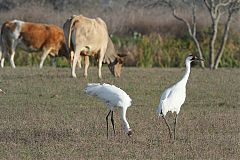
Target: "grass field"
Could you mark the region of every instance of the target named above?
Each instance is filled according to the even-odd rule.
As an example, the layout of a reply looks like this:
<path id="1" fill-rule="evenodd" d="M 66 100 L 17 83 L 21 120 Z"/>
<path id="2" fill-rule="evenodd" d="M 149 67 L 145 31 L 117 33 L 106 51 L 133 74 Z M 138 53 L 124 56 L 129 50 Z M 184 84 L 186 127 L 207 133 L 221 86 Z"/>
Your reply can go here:
<path id="1" fill-rule="evenodd" d="M 89 79 L 83 79 L 83 69 L 77 71 L 77 79 L 70 78 L 70 68 L 63 68 L 45 67 L 41 70 L 35 67 L 18 67 L 14 69 L 6 67 L 0 70 L 0 88 L 5 91 L 6 95 L 0 95 L 0 159 L 239 159 L 240 153 L 240 69 L 221 69 L 212 71 L 193 68 L 187 86 L 187 99 L 180 112 L 177 131 L 177 140 L 173 144 L 169 138 L 168 131 L 163 119 L 157 117 L 156 111 L 159 101 L 159 97 L 163 90 L 180 79 L 184 72 L 184 68 L 180 69 L 175 68 L 167 69 L 153 68 L 149 69 L 137 68 L 123 68 L 122 78 L 114 78 L 105 66 L 103 70 L 103 80 L 98 80 L 97 75 L 97 68 L 93 67 L 89 69 Z M 115 112 L 116 128 L 116 137 L 114 138 L 111 130 L 109 139 L 106 138 L 106 126 L 105 117 L 108 112 L 104 104 L 95 98 L 84 94 L 84 88 L 88 82 L 103 82 L 113 84 L 121 88 L 129 94 L 133 101 L 132 105 L 127 112 L 127 117 L 134 134 L 130 139 L 124 132 L 119 112 Z M 168 114 L 167 118 L 173 125 L 173 114 Z"/>

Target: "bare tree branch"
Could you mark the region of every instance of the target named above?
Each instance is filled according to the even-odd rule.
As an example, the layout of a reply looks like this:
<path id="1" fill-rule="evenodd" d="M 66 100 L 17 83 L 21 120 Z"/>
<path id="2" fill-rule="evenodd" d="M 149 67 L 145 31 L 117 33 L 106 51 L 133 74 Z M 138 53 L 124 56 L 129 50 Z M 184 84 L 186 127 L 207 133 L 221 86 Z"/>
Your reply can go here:
<path id="1" fill-rule="evenodd" d="M 199 55 L 200 58 L 203 59 L 202 49 L 198 40 L 196 36 L 196 0 L 193 1 L 192 6 L 192 27 L 191 25 L 188 21 L 188 20 L 178 15 L 176 11 L 175 6 L 173 6 L 170 2 L 165 0 L 165 4 L 167 4 L 172 11 L 173 16 L 178 20 L 184 23 L 187 27 L 189 34 L 193 40 L 197 48 Z M 201 62 L 201 67 L 203 68 L 205 67 L 203 62 Z"/>
<path id="2" fill-rule="evenodd" d="M 219 1 L 216 5 L 215 0 L 207 1 L 209 0 L 204 0 L 205 4 L 209 11 L 212 21 L 212 31 L 210 40 L 209 51 L 209 65 L 210 69 L 217 69 L 225 47 L 228 36 L 230 25 L 230 21 L 231 23 L 233 13 L 235 13 L 239 10 L 240 4 L 239 6 L 240 0 L 235 0 Z M 215 55 L 215 42 L 217 38 L 218 32 L 218 27 L 221 16 L 226 13 L 228 13 L 227 21 L 225 23 L 224 32 L 221 38 L 221 43 L 218 50 L 217 49 L 216 58 Z"/>
<path id="3" fill-rule="evenodd" d="M 220 61 L 223 54 L 224 50 L 228 37 L 230 26 L 230 24 L 232 20 L 232 15 L 238 11 L 240 6 L 240 1 L 238 0 L 234 0 L 236 1 L 233 1 L 230 5 L 228 9 L 228 16 L 225 24 L 224 31 L 221 41 L 221 44 L 216 57 L 214 64 L 214 69 L 217 69 Z"/>
<path id="4" fill-rule="evenodd" d="M 211 19 L 212 23 L 211 28 L 211 33 L 209 43 L 209 68 L 212 69 L 216 69 L 223 54 L 227 39 L 230 26 L 230 21 L 231 23 L 233 13 L 235 13 L 240 10 L 240 0 L 202 0 L 206 7 L 209 12 Z M 189 20 L 185 18 L 178 14 L 176 10 L 176 1 L 170 0 L 149 0 L 152 4 L 147 6 L 155 6 L 157 5 L 166 6 L 171 9 L 172 13 L 173 16 L 178 20 L 182 22 L 186 25 L 189 34 L 193 40 L 198 50 L 199 55 L 202 59 L 202 50 L 200 46 L 199 42 L 196 36 L 196 31 L 197 27 L 196 20 L 196 0 L 192 0 L 192 18 L 190 22 Z M 221 42 L 219 47 L 215 46 L 218 34 L 218 29 L 220 20 L 222 16 L 227 13 L 228 13 L 227 19 L 224 26 L 224 32 L 222 36 L 221 37 Z M 202 67 L 205 64 L 201 64 Z"/>
<path id="5" fill-rule="evenodd" d="M 204 2 L 208 10 L 210 11 L 211 6 L 210 5 L 208 1 L 209 0 L 204 0 Z"/>
<path id="6" fill-rule="evenodd" d="M 219 8 L 221 7 L 225 7 L 229 5 L 231 2 L 232 4 L 232 0 L 228 0 L 228 1 L 224 3 L 225 2 L 221 2 L 219 3 L 215 6 L 215 10 L 221 9 Z"/>
<path id="7" fill-rule="evenodd" d="M 225 25 L 225 27 L 223 35 L 221 42 L 220 48 L 215 59 L 214 65 L 214 69 L 217 69 L 221 58 L 223 54 L 224 49 L 227 41 L 229 31 L 231 19 L 232 19 L 232 15 L 230 13 L 227 20 L 227 21 Z"/>
<path id="8" fill-rule="evenodd" d="M 187 20 L 177 15 L 175 8 L 173 11 L 172 9 L 173 16 L 177 19 L 185 23 L 188 29 L 189 34 L 192 36 L 193 35 L 190 24 L 189 23 Z"/>
<path id="9" fill-rule="evenodd" d="M 192 10 L 192 17 L 193 31 L 193 36 L 196 37 L 196 0 L 193 1 Z"/>

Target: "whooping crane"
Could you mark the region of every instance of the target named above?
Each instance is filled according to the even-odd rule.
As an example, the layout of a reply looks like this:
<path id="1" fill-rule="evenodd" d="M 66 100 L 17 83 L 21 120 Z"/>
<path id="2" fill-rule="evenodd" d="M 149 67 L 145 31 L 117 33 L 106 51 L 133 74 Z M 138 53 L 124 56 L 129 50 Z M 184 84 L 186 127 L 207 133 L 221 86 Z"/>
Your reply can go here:
<path id="1" fill-rule="evenodd" d="M 111 121 L 114 133 L 114 137 L 115 135 L 115 129 L 114 125 L 113 112 L 116 107 L 120 107 L 122 110 L 122 114 L 121 114 L 125 129 L 126 133 L 130 136 L 132 135 L 132 131 L 131 130 L 128 122 L 126 118 L 126 114 L 127 108 L 131 106 L 131 101 L 132 101 L 128 94 L 127 95 L 124 91 L 117 87 L 109 84 L 89 83 L 85 89 L 86 93 L 90 95 L 98 97 L 100 99 L 105 102 L 107 106 L 110 111 L 108 113 L 106 117 L 107 127 L 107 139 L 108 137 L 108 118 L 111 113 Z"/>
<path id="2" fill-rule="evenodd" d="M 178 82 L 172 86 L 166 89 L 163 93 L 160 98 L 160 102 L 157 110 L 158 114 L 162 116 L 168 128 L 169 132 L 170 138 L 172 138 L 172 132 L 170 127 L 165 117 L 168 111 L 171 111 L 172 113 L 176 112 L 175 120 L 174 125 L 174 141 L 176 137 L 176 127 L 178 114 L 180 111 L 180 109 L 185 100 L 186 96 L 186 86 L 188 78 L 190 74 L 191 62 L 197 60 L 203 60 L 193 55 L 188 55 L 185 61 L 186 66 L 186 70 L 184 75 L 182 79 Z"/>

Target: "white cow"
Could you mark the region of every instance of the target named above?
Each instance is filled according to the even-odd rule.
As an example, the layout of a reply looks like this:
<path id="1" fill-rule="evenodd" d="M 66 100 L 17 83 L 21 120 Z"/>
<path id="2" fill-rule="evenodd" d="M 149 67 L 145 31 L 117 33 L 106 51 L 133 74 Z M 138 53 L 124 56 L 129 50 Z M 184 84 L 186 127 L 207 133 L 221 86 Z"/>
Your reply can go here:
<path id="1" fill-rule="evenodd" d="M 114 46 L 111 40 L 108 35 L 107 27 L 104 21 L 100 18 L 92 19 L 82 16 L 82 15 L 78 16 L 74 15 L 65 22 L 63 26 L 64 30 L 65 37 L 67 42 L 68 51 L 72 53 L 72 77 L 76 77 L 75 69 L 78 60 L 81 55 L 85 57 L 85 67 L 84 76 L 87 76 L 87 72 L 89 64 L 89 56 L 96 56 L 98 59 L 98 74 L 99 78 L 102 78 L 101 69 L 103 62 L 107 63 L 112 74 L 117 77 L 120 77 L 123 60 L 121 57 L 127 55 L 120 55 L 116 54 Z"/>

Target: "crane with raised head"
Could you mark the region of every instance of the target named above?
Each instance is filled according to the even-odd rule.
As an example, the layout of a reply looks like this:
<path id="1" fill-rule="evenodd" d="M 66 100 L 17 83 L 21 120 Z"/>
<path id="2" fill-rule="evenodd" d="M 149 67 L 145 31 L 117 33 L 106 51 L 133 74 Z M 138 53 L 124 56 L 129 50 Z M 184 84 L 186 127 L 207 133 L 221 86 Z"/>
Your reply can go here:
<path id="1" fill-rule="evenodd" d="M 182 79 L 178 82 L 172 86 L 166 89 L 163 93 L 160 98 L 160 102 L 158 107 L 157 112 L 160 115 L 158 116 L 162 116 L 168 128 L 169 132 L 170 138 L 172 138 L 172 132 L 170 127 L 165 117 L 167 113 L 167 112 L 171 111 L 173 113 L 175 112 L 176 114 L 174 124 L 174 133 L 173 138 L 175 141 L 176 137 L 176 128 L 178 115 L 180 111 L 180 109 L 182 105 L 185 101 L 186 95 L 186 85 L 190 74 L 191 62 L 196 61 L 204 61 L 196 56 L 190 54 L 190 55 L 187 56 L 185 62 L 186 66 L 186 70 L 184 75 Z"/>

